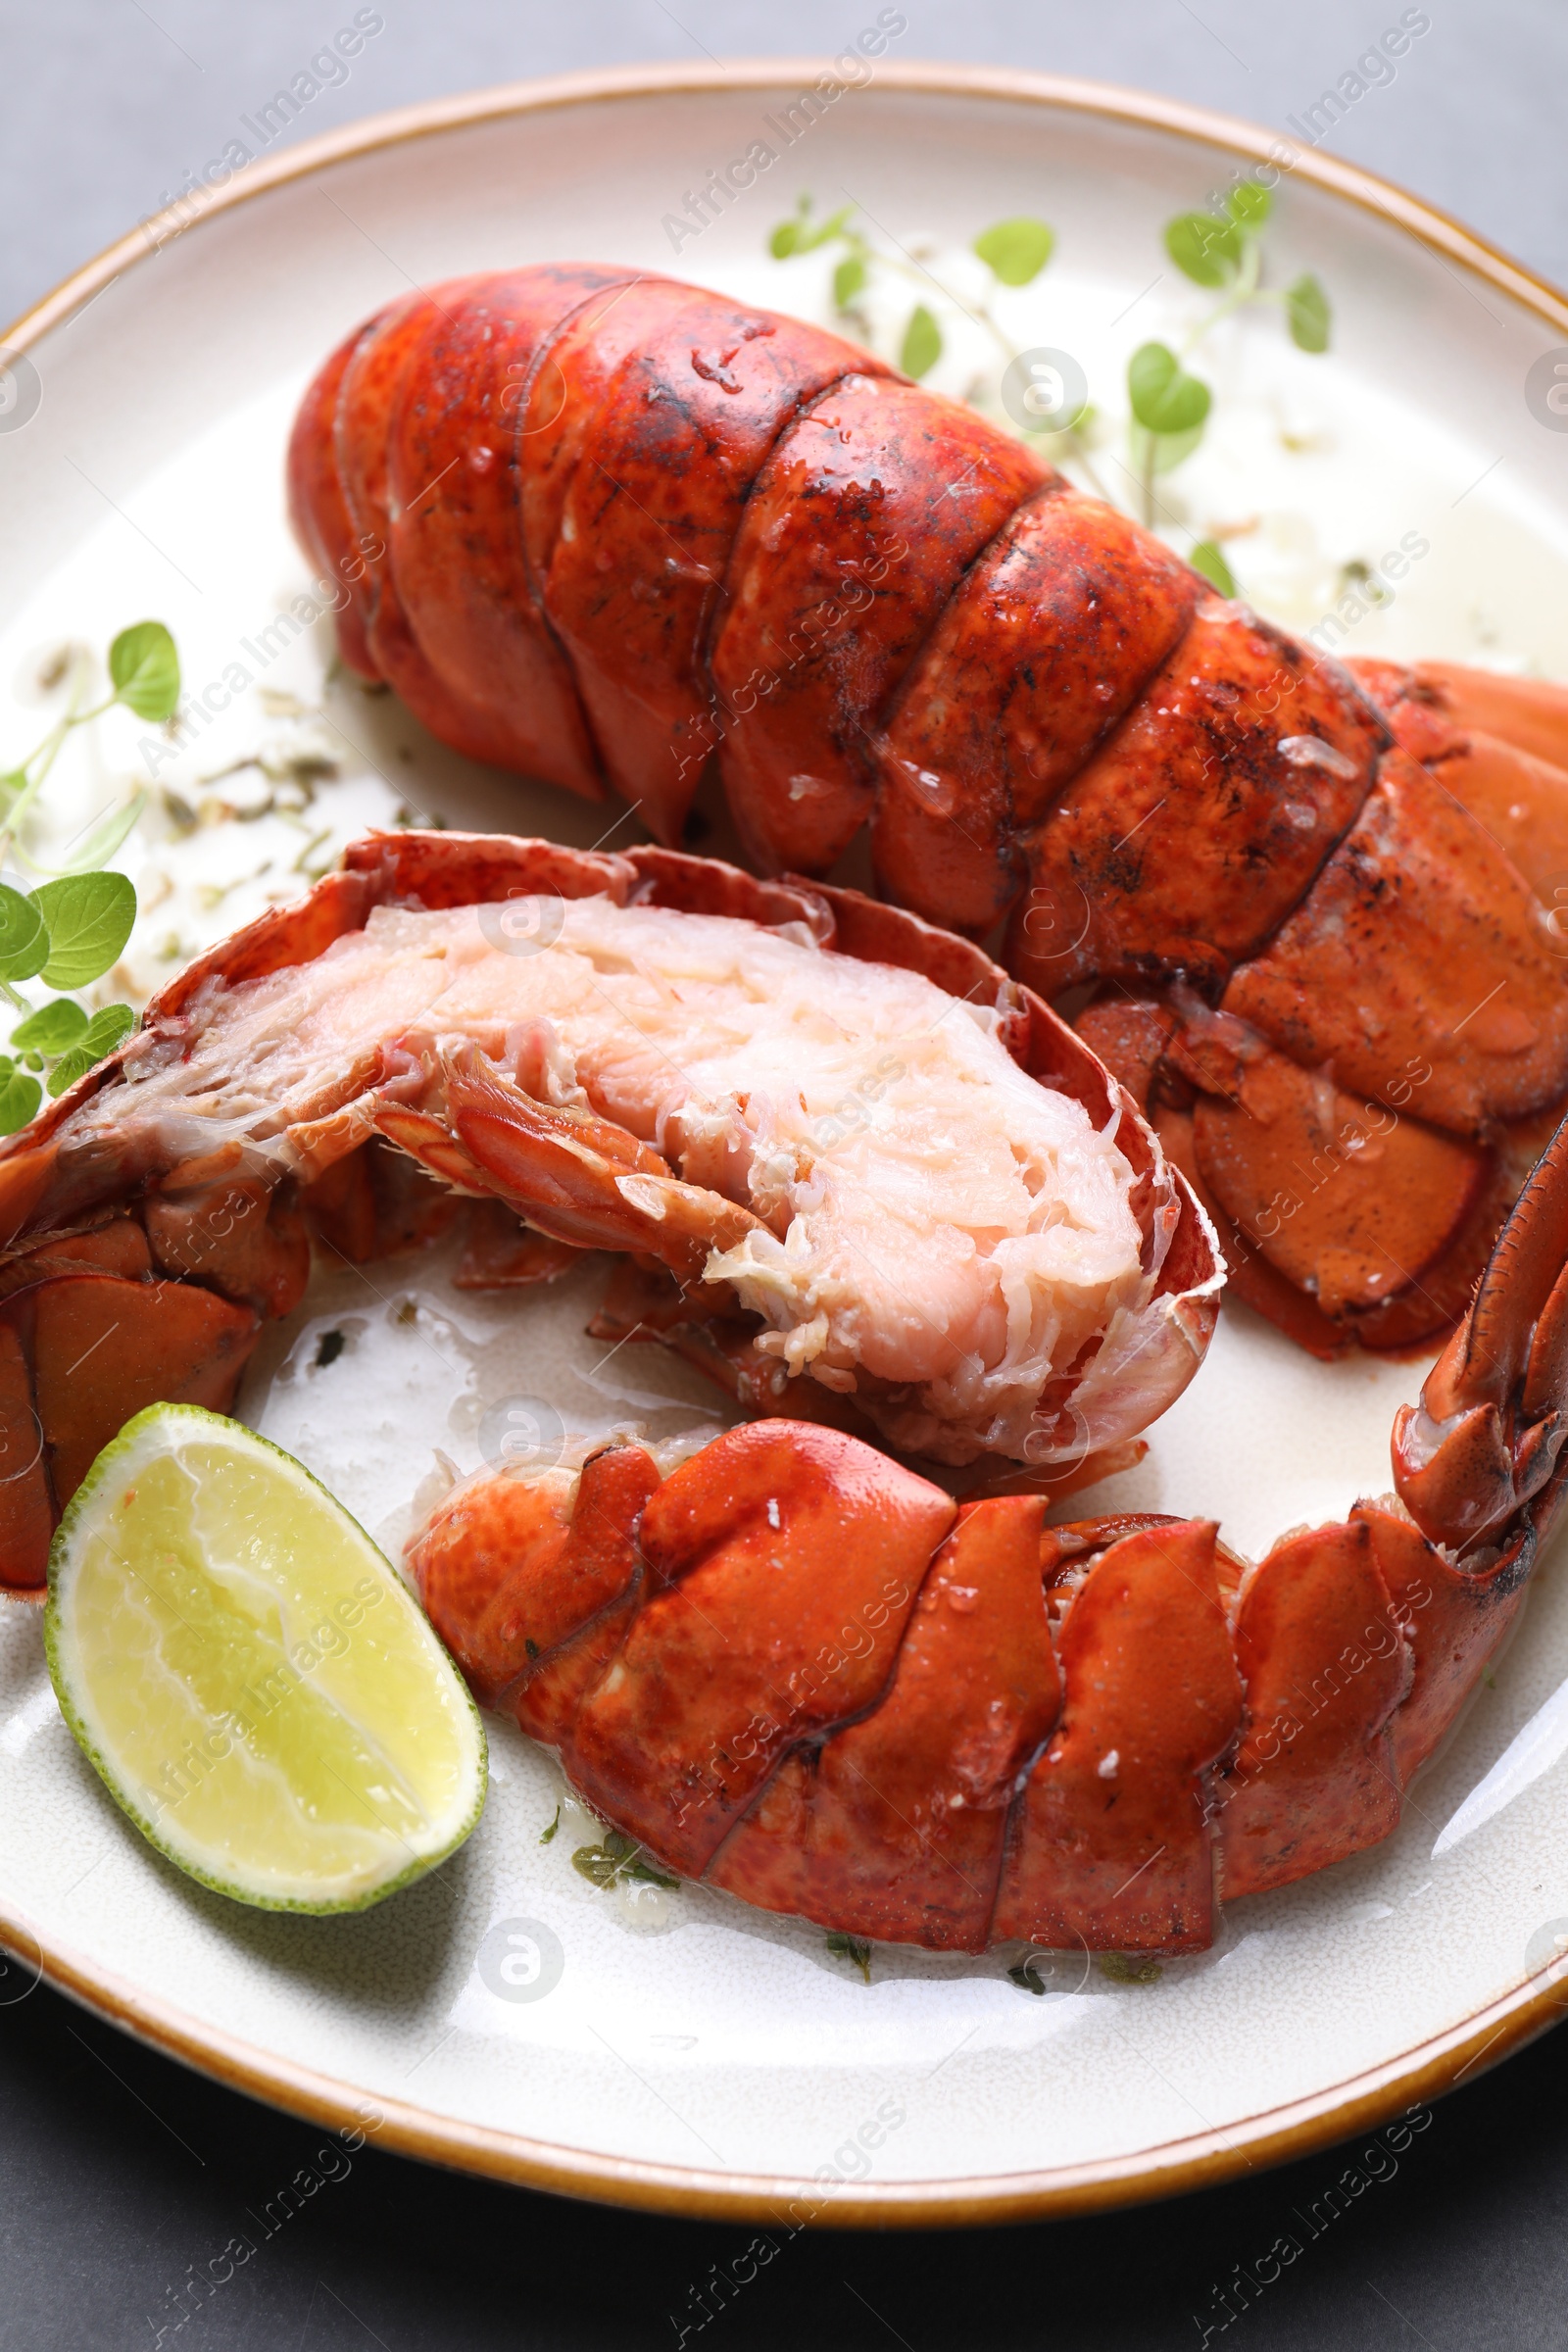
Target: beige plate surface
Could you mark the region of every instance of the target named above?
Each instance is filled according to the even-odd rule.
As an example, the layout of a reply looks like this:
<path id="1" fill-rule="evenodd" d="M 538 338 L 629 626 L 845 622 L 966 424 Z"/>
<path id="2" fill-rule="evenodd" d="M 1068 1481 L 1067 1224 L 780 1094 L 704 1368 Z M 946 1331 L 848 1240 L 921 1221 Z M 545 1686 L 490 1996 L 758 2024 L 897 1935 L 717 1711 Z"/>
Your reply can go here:
<path id="1" fill-rule="evenodd" d="M 1551 1938 L 1568 1914 L 1568 1857 L 1557 1824 L 1568 1725 L 1568 1593 L 1548 1572 L 1514 1647 L 1385 1846 L 1280 1895 L 1235 1907 L 1216 1951 L 1137 1986 L 1058 1965 L 1037 1999 L 983 1963 L 879 1953 L 869 1988 L 824 1953 L 820 1936 L 691 1890 L 641 1920 L 571 1872 L 566 1839 L 538 1843 L 556 1797 L 545 1761 L 502 1728 L 485 1822 L 439 1877 L 363 1918 L 317 1922 L 248 1913 L 178 1879 L 109 1806 L 52 1708 L 33 1612 L 0 1611 L 0 1936 L 53 1981 L 149 2040 L 258 2095 L 437 2160 L 586 2195 L 690 2213 L 801 2215 L 841 2224 L 975 2222 L 1160 2195 L 1365 2128 L 1495 2059 L 1555 2016 Z M 822 269 L 765 260 L 765 232 L 807 187 L 824 204 L 854 198 L 894 239 L 955 251 L 997 217 L 1042 213 L 1059 232 L 1052 271 L 1007 314 L 1018 339 L 1071 349 L 1111 403 L 1127 350 L 1192 315 L 1182 287 L 1158 283 L 1160 223 L 1270 150 L 1266 133 L 1107 88 L 882 62 L 712 224 L 672 252 L 664 218 L 817 78 L 809 63 L 579 77 L 414 110 L 252 165 L 177 237 L 125 239 L 14 328 L 43 395 L 24 430 L 0 431 L 0 688 L 9 693 L 39 645 L 158 611 L 174 625 L 193 686 L 251 664 L 186 779 L 256 750 L 258 639 L 306 579 L 282 523 L 278 465 L 290 408 L 310 370 L 352 322 L 410 284 L 479 268 L 574 255 L 670 270 L 789 310 L 821 305 Z M 1563 299 L 1411 199 L 1329 158 L 1300 154 L 1280 183 L 1275 281 L 1312 268 L 1336 303 L 1334 353 L 1308 362 L 1266 319 L 1215 348 L 1210 368 L 1231 425 L 1188 476 L 1209 511 L 1251 490 L 1274 518 L 1236 557 L 1264 608 L 1310 626 L 1341 563 L 1418 536 L 1428 546 L 1397 599 L 1363 624 L 1354 650 L 1466 654 L 1549 667 L 1568 557 L 1560 445 L 1525 406 L 1526 371 L 1568 328 Z M 485 1414 L 526 1392 L 585 1428 L 641 1411 L 665 1428 L 712 1406 L 666 1367 L 607 1371 L 580 1334 L 593 1283 L 580 1275 L 526 1312 L 465 1303 L 435 1267 L 384 1287 L 315 1295 L 248 1390 L 244 1407 L 394 1545 L 436 1445 L 471 1462 Z M 1387 1485 L 1388 1419 L 1420 1366 L 1311 1366 L 1240 1315 L 1116 1501 L 1218 1513 L 1243 1548 Z M 326 623 L 280 653 L 270 682 L 321 706 L 349 748 L 319 821 L 345 831 L 410 806 L 589 843 L 613 816 L 486 775 L 440 752 L 391 706 L 324 689 Z M 350 1333 L 329 1394 L 313 1355 L 327 1322 Z M 213 935 L 250 908 L 241 892 L 214 903 Z M 4 741 L 32 739 L 26 712 L 5 709 Z M 130 858 L 146 900 L 156 842 Z"/>

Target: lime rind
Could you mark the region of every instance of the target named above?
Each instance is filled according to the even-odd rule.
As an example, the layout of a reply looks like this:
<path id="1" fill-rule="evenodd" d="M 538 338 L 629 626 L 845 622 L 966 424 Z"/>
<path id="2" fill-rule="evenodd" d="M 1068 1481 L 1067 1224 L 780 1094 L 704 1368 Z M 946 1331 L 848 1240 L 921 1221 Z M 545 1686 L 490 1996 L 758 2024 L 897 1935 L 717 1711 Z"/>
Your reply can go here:
<path id="1" fill-rule="evenodd" d="M 194 1405 L 155 1404 L 133 1418 L 101 1453 L 66 1509 L 51 1547 L 44 1631 L 48 1666 L 60 1708 L 74 1736 L 117 1804 L 154 1847 L 185 1874 L 220 1893 L 256 1908 L 316 1914 L 367 1910 L 438 1866 L 473 1832 L 483 1810 L 488 1781 L 484 1730 L 470 1693 L 393 1567 L 338 1500 L 294 1457 L 242 1425 Z M 269 1883 L 269 1865 L 229 1855 L 221 1868 L 196 1839 L 172 1837 L 130 1785 L 135 1776 L 110 1751 L 114 1743 L 94 1728 L 102 1709 L 95 1705 L 72 1603 L 83 1556 L 102 1529 L 110 1485 L 129 1473 L 139 1481 L 180 1453 L 182 1444 L 226 1452 L 315 1515 L 378 1588 L 368 1607 L 391 1601 L 404 1707 L 428 1699 L 431 1715 L 446 1709 L 456 1738 L 452 1768 L 462 1786 L 436 1821 L 405 1838 L 397 1830 L 362 1831 L 362 1844 L 382 1863 L 310 1886 Z M 366 1752 L 381 1755 L 371 1737 Z"/>

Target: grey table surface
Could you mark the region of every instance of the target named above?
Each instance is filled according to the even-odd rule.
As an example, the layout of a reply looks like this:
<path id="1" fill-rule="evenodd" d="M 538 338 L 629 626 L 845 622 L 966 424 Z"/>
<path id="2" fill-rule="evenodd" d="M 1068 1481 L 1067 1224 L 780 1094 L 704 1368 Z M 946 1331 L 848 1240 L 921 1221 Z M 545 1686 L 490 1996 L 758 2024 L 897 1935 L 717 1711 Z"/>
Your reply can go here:
<path id="1" fill-rule="evenodd" d="M 784 2245 L 744 2300 L 700 2325 L 698 2291 L 755 2233 L 596 2210 L 440 2174 L 371 2150 L 317 2163 L 319 2133 L 205 2082 L 41 1988 L 0 2011 L 0 2345 L 4 2352 L 184 2342 L 218 2348 L 484 2347 L 830 2346 L 867 2352 L 1092 2346 L 1121 2352 L 1227 2341 L 1264 2352 L 1299 2347 L 1543 2347 L 1568 2343 L 1568 2036 L 1558 2033 L 1445 2101 L 1395 2166 L 1358 2164 L 1359 2143 L 1163 2206 L 999 2232 L 806 2236 Z M 354 13 L 347 1 L 53 0 L 47 9 L 2 0 L 0 318 L 14 317 L 80 261 L 145 215 Z M 1327 145 L 1434 200 L 1546 275 L 1568 282 L 1568 186 L 1561 127 L 1568 24 L 1561 0 L 1430 0 L 1431 35 L 1336 128 Z M 906 56 L 1028 67 L 1133 83 L 1278 126 L 1341 75 L 1401 11 L 1401 0 L 907 0 Z M 592 65 L 834 50 L 854 28 L 841 0 L 795 0 L 788 11 L 737 0 L 602 0 L 575 9 L 530 0 L 381 0 L 387 27 L 300 122 L 312 131 L 440 93 Z M 174 2333 L 180 2287 L 302 2170 L 333 2178 Z M 1214 2294 L 1285 2230 L 1304 2253 L 1222 2328 Z M 1316 2236 L 1299 2221 L 1349 2169 L 1361 2185 Z"/>

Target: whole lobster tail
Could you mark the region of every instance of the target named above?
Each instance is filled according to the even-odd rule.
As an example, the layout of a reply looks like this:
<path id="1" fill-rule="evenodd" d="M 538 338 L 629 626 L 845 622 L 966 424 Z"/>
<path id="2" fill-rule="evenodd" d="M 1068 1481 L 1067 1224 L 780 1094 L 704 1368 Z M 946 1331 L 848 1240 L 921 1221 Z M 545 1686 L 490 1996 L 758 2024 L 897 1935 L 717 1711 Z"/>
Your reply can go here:
<path id="1" fill-rule="evenodd" d="M 1379 1842 L 1398 1824 L 1402 1792 L 1442 1741 L 1520 1615 L 1534 1555 L 1568 1484 L 1559 1459 L 1568 1378 L 1568 1122 L 1521 1194 L 1462 1327 L 1393 1437 L 1397 1498 L 1359 1502 L 1345 1522 L 1290 1534 L 1250 1569 L 1218 1545 L 1213 1522 L 1153 1517 L 1045 1526 L 1041 1499 L 1015 1494 L 960 1504 L 846 1434 L 778 1420 L 729 1432 L 663 1480 L 646 1449 L 621 1444 L 571 1472 L 486 1477 L 454 1491 L 410 1549 L 428 1610 L 481 1697 L 509 1703 L 522 1728 L 559 1748 L 569 1782 L 617 1826 L 680 1872 L 838 1932 L 963 1951 L 1012 1939 L 1059 1948 L 1183 1952 L 1212 1941 L 1217 1898 L 1263 1893 Z"/>

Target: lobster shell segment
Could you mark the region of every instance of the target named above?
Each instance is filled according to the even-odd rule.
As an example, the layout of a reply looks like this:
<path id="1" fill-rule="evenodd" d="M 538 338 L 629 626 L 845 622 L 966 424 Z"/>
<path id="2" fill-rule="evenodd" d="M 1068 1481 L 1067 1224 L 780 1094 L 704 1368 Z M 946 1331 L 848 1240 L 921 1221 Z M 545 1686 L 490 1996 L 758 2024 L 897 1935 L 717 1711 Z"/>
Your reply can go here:
<path id="1" fill-rule="evenodd" d="M 1127 1536 L 1102 1553 L 1074 1596 L 1059 1642 L 1065 1699 L 1060 1728 L 1027 1779 L 1021 1797 L 994 1922 L 993 1934 L 1056 1948 L 1174 1950 L 1204 1947 L 1213 1937 L 1213 1870 L 1201 1777 L 1228 1749 L 1241 1720 L 1242 1695 L 1216 1575 L 1214 1524 L 1195 1521 L 1149 1528 Z"/>
<path id="2" fill-rule="evenodd" d="M 1379 1571 L 1368 1521 L 1357 1516 L 1346 1524 L 1293 1536 L 1274 1547 L 1244 1588 L 1235 1625 L 1237 1655 L 1248 1697 L 1248 1731 L 1215 1794 L 1223 1819 L 1223 1886 L 1229 1896 L 1256 1892 L 1292 1881 L 1383 1838 L 1397 1823 L 1400 1803 L 1388 1722 L 1411 1682 L 1411 1662 L 1392 1599 Z"/>
<path id="3" fill-rule="evenodd" d="M 650 1591 L 613 1664 L 581 1707 L 563 1754 L 568 1774 L 593 1801 L 688 1875 L 699 1875 L 786 1746 L 861 1712 L 881 1695 L 928 1563 L 953 1523 L 956 1505 L 941 1491 L 837 1431 L 765 1421 L 730 1433 L 663 1483 L 643 1514 L 641 1543 Z M 838 1567 L 824 1578 L 822 1561 L 832 1551 Z"/>
<path id="4" fill-rule="evenodd" d="M 1007 1818 L 1019 1778 L 1054 1724 L 1061 1701 L 1040 1573 L 1045 1498 L 1011 1497 L 962 1505 L 952 1533 L 931 1559 L 884 1693 L 867 1716 L 791 1751 L 753 1807 L 730 1833 L 709 1868 L 709 1880 L 762 1909 L 832 1919 L 844 1933 L 936 1948 L 983 1949 L 995 1902 Z M 832 1639 L 847 1646 L 866 1639 L 847 1610 Z"/>

